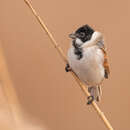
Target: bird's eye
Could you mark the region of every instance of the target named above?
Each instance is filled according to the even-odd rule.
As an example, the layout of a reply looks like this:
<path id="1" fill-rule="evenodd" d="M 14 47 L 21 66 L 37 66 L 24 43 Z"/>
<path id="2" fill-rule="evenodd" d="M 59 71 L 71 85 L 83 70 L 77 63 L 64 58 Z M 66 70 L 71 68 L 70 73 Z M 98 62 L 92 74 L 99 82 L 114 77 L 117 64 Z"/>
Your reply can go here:
<path id="1" fill-rule="evenodd" d="M 83 32 L 81 32 L 80 35 L 80 37 L 85 37 L 85 33 Z"/>

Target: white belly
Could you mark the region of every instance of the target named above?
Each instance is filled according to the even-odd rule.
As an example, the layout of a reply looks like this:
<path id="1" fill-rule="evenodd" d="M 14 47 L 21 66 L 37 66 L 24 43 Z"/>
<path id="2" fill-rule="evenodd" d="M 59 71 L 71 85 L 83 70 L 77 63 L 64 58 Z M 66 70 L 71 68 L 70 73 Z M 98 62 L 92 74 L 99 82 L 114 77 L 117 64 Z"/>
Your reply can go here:
<path id="1" fill-rule="evenodd" d="M 74 54 L 74 49 L 73 47 L 69 49 L 68 54 L 68 58 L 69 64 L 73 71 L 77 74 L 80 79 L 88 85 L 97 85 L 101 83 L 104 78 L 104 69 L 103 65 L 104 59 L 104 55 L 102 51 L 96 46 L 92 46 L 94 47 L 85 48 L 87 49 L 83 50 L 83 57 L 79 60 L 77 59 L 77 55 Z"/>

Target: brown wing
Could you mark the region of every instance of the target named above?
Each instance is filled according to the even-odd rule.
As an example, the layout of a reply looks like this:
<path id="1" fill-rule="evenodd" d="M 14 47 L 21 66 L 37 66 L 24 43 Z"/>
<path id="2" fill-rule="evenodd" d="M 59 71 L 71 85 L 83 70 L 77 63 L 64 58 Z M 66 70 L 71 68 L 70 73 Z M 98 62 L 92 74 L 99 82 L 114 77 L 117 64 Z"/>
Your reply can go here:
<path id="1" fill-rule="evenodd" d="M 104 62 L 103 66 L 104 64 L 105 73 L 104 77 L 107 78 L 108 78 L 108 77 L 110 73 L 110 71 L 108 61 L 107 53 L 105 49 L 106 48 L 101 48 L 101 49 L 104 54 Z"/>

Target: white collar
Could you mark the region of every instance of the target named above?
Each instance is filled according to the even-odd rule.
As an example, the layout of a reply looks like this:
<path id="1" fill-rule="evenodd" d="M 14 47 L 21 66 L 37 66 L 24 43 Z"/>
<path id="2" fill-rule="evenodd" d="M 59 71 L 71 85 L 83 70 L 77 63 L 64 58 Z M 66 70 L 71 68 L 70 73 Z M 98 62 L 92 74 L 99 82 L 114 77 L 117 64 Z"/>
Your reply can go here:
<path id="1" fill-rule="evenodd" d="M 83 48 L 87 48 L 95 45 L 100 41 L 103 40 L 103 37 L 101 33 L 96 31 L 93 33 L 93 34 L 91 39 L 83 44 L 81 47 Z"/>

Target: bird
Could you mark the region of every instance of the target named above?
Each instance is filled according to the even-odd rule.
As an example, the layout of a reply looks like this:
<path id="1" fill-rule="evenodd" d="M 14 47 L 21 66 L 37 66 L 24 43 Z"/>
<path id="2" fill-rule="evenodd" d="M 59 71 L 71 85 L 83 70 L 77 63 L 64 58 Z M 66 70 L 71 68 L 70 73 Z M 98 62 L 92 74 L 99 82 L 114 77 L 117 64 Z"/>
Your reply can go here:
<path id="1" fill-rule="evenodd" d="M 92 103 L 94 101 L 100 101 L 102 93 L 101 87 L 104 79 L 108 79 L 110 72 L 108 61 L 108 58 L 106 48 L 104 44 L 104 39 L 102 33 L 94 30 L 94 29 L 87 24 L 80 27 L 74 32 L 69 35 L 69 36 L 71 39 L 71 45 L 69 49 L 68 50 L 68 54 L 67 59 L 68 57 L 68 63 L 67 63 L 65 68 L 66 72 L 73 71 L 86 86 L 88 86 L 88 91 L 90 94 L 87 99 L 88 100 L 87 103 L 88 105 Z"/>

